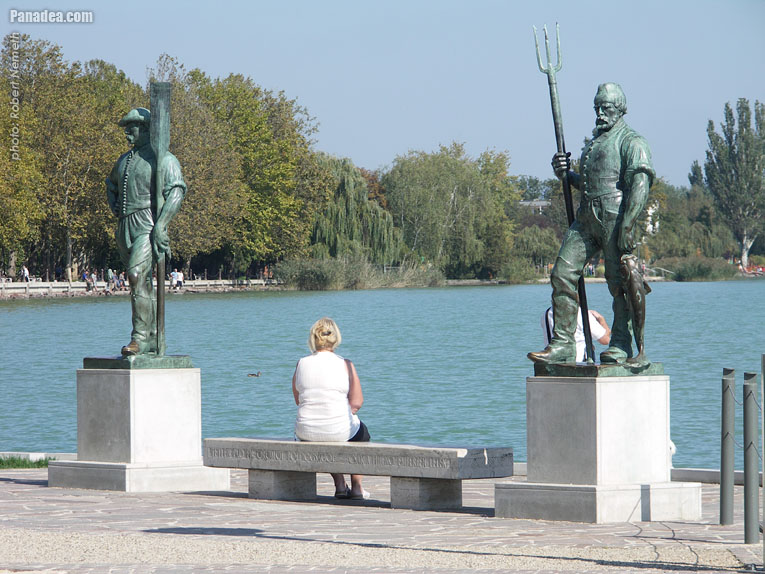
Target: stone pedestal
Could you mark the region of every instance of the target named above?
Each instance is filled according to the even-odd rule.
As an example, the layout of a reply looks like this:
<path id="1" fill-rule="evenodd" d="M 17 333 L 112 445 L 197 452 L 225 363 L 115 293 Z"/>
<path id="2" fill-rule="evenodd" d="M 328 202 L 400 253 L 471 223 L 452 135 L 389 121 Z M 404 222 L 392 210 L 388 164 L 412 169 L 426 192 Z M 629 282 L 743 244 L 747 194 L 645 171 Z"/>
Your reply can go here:
<path id="1" fill-rule="evenodd" d="M 230 487 L 229 470 L 207 468 L 202 465 L 201 410 L 201 381 L 199 369 L 192 368 L 187 368 L 85 368 L 77 371 L 78 459 L 74 461 L 54 461 L 49 464 L 49 486 L 139 492 L 209 490 L 226 490 Z M 125 367 L 124 360 L 114 360 L 118 367 Z M 102 359 L 97 364 L 102 367 L 110 365 Z"/>
<path id="2" fill-rule="evenodd" d="M 624 374 L 615 376 L 536 376 L 527 378 L 527 482 L 497 484 L 495 490 L 496 516 L 600 523 L 607 522 L 666 520 L 698 520 L 701 516 L 701 487 L 699 483 L 673 483 L 670 478 L 671 466 L 669 423 L 669 377 L 662 374 Z"/>

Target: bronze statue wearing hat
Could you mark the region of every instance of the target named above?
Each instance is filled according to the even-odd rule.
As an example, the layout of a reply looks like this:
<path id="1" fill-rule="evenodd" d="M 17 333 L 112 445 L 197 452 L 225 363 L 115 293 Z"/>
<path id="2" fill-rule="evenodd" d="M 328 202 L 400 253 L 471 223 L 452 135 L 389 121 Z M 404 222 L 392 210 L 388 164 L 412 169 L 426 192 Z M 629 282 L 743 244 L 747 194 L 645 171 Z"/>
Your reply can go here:
<path id="1" fill-rule="evenodd" d="M 156 301 L 153 286 L 152 275 L 153 261 L 170 253 L 167 226 L 178 211 L 186 191 L 186 187 L 177 158 L 170 153 L 164 154 L 161 167 L 163 184 L 161 192 L 164 202 L 158 214 L 155 184 L 155 172 L 158 168 L 154 152 L 150 143 L 151 112 L 144 108 L 135 108 L 125 115 L 117 124 L 123 128 L 127 140 L 133 147 L 118 159 L 106 180 L 108 202 L 113 213 L 119 218 L 116 234 L 117 244 L 122 261 L 127 269 L 131 295 L 133 327 L 129 344 L 122 348 L 122 356 L 157 353 Z"/>
<path id="2" fill-rule="evenodd" d="M 636 245 L 636 223 L 646 203 L 650 186 L 655 176 L 649 147 L 645 139 L 628 126 L 623 118 L 627 110 L 626 99 L 620 85 L 606 82 L 598 87 L 594 102 L 596 124 L 592 140 L 583 148 L 579 173 L 570 170 L 569 154 L 555 153 L 551 164 L 559 179 L 566 174 L 570 183 L 582 192 L 581 202 L 574 221 L 566 233 L 551 275 L 554 327 L 553 338 L 544 350 L 527 354 L 536 363 L 574 363 L 576 349 L 574 339 L 578 310 L 577 283 L 586 264 L 598 253 L 602 253 L 605 261 L 605 276 L 613 301 L 613 322 L 609 348 L 600 355 L 601 363 L 644 363 L 643 336 L 646 285 L 632 255 Z M 633 359 L 632 340 L 633 329 L 637 338 L 638 356 Z"/>

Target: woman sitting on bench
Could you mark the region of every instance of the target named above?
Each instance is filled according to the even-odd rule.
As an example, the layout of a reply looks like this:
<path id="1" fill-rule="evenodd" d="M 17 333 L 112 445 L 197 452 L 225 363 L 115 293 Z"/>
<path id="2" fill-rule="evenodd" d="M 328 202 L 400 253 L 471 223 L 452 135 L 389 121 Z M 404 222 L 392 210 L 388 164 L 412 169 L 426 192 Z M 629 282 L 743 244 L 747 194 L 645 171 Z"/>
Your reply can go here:
<path id="1" fill-rule="evenodd" d="M 303 441 L 330 442 L 369 442 L 370 436 L 367 427 L 356 414 L 363 404 L 363 396 L 360 382 L 353 363 L 334 353 L 334 349 L 341 343 L 341 335 L 338 327 L 332 319 L 325 317 L 316 322 L 310 329 L 308 343 L 312 354 L 302 358 L 298 361 L 292 381 L 293 394 L 298 408 L 295 430 L 296 439 Z M 340 473 L 330 473 L 335 483 L 335 497 L 339 499 L 368 499 L 370 494 L 362 488 L 362 475 L 351 475 L 351 488 L 347 486 L 344 475 Z"/>

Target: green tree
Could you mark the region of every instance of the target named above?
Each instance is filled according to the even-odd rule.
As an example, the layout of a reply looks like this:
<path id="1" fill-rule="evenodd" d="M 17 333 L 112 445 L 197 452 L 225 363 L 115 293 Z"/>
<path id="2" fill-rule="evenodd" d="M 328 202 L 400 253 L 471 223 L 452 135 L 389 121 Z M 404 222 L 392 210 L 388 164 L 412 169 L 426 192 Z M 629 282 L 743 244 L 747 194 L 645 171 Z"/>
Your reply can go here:
<path id="1" fill-rule="evenodd" d="M 182 208 L 173 220 L 169 230 L 173 254 L 190 274 L 192 258 L 222 249 L 245 203 L 245 187 L 242 181 L 240 156 L 232 143 L 232 135 L 228 125 L 217 120 L 207 108 L 199 94 L 199 83 L 202 74 L 197 70 L 187 73 L 183 65 L 174 58 L 163 54 L 150 75 L 153 80 L 170 82 L 173 87 L 172 94 L 171 149 L 181 164 L 187 189 Z"/>
<path id="2" fill-rule="evenodd" d="M 17 41 L 9 35 L 4 38 L 2 52 L 0 56 L 0 83 L 4 94 L 8 94 L 15 106 L 10 113 L 0 114 L 0 130 L 15 149 L 6 149 L 0 156 L 0 272 L 12 276 L 16 274 L 16 261 L 19 254 L 23 254 L 26 245 L 38 237 L 42 214 L 36 192 L 42 185 L 39 154 L 31 144 L 35 119 L 29 106 L 24 105 L 24 92 L 21 88 L 21 67 L 25 61 L 12 61 L 11 54 L 17 49 L 14 45 Z M 15 140 L 10 138 L 16 133 Z M 25 36 L 21 41 L 29 40 Z"/>
<path id="3" fill-rule="evenodd" d="M 198 70 L 192 73 L 199 96 L 216 121 L 228 126 L 231 134 L 231 143 L 239 158 L 241 179 L 245 190 L 244 204 L 236 219 L 227 247 L 235 270 L 243 270 L 256 261 L 271 260 L 307 253 L 314 213 L 323 207 L 330 190 L 329 176 L 319 165 L 314 153 L 310 149 L 310 135 L 314 128 L 313 120 L 293 101 L 282 95 L 264 91 L 249 78 L 233 74 L 224 79 L 211 79 Z"/>
<path id="4" fill-rule="evenodd" d="M 698 172 L 693 170 L 689 179 L 694 184 L 689 188 L 672 186 L 659 177 L 652 187 L 646 211 L 640 223 L 642 227 L 647 228 L 641 253 L 646 260 L 693 256 L 697 255 L 712 258 L 728 257 L 737 250 L 736 242 L 730 230 L 722 220 L 715 206 L 712 196 L 693 174 Z"/>
<path id="5" fill-rule="evenodd" d="M 765 104 L 754 102 L 754 126 L 752 126 L 752 112 L 748 100 L 739 98 L 736 108 L 736 118 L 730 104 L 726 102 L 723 122 L 720 126 L 722 133 L 717 133 L 713 121 L 709 121 L 707 129 L 709 147 L 704 167 L 706 184 L 713 197 L 720 212 L 739 242 L 741 263 L 745 269 L 748 265 L 748 256 L 750 248 L 762 230 L 765 219 Z"/>
<path id="6" fill-rule="evenodd" d="M 521 194 L 521 200 L 530 201 L 540 199 L 549 199 L 560 189 L 560 181 L 556 178 L 550 178 L 543 180 L 533 176 L 522 175 L 514 177 Z"/>
<path id="7" fill-rule="evenodd" d="M 328 201 L 324 210 L 316 216 L 312 236 L 312 251 L 315 256 L 341 257 L 347 255 L 361 255 L 371 262 L 379 264 L 392 264 L 400 261 L 402 244 L 400 230 L 394 227 L 392 215 L 382 208 L 376 201 L 369 199 L 366 176 L 348 159 L 340 159 L 326 155 L 321 159 L 331 174 L 336 185 L 332 198 Z"/>
<path id="8" fill-rule="evenodd" d="M 560 247 L 560 240 L 556 233 L 550 228 L 541 228 L 536 225 L 532 225 L 521 230 L 514 239 L 514 253 L 521 257 L 529 260 L 536 266 L 542 266 L 552 262 L 555 258 Z"/>
<path id="9" fill-rule="evenodd" d="M 510 193 L 513 188 L 507 180 L 507 155 L 488 152 L 478 160 L 468 157 L 462 144 L 452 143 L 449 147 L 441 146 L 437 152 L 431 153 L 413 151 L 406 155 L 397 157 L 392 168 L 381 178 L 396 226 L 401 228 L 410 253 L 435 265 L 451 277 L 469 277 L 496 274 L 499 262 L 509 255 L 512 226 L 504 211 L 504 195 Z"/>
<path id="10" fill-rule="evenodd" d="M 40 215 L 39 232 L 26 243 L 26 258 L 35 262 L 38 272 L 45 268 L 49 276 L 53 263 L 62 260 L 69 274 L 75 263 L 89 265 L 103 264 L 108 251 L 107 242 L 110 236 L 108 208 L 104 199 L 104 178 L 111 164 L 124 146 L 122 132 L 113 129 L 114 117 L 123 112 L 127 101 L 134 101 L 142 96 L 141 90 L 113 66 L 97 60 L 85 64 L 65 62 L 60 47 L 43 40 L 32 40 L 24 36 L 16 53 L 21 69 L 19 83 L 20 103 L 24 116 L 23 128 L 28 131 L 29 159 L 38 175 L 34 189 Z M 4 49 L 4 60 L 10 57 Z"/>

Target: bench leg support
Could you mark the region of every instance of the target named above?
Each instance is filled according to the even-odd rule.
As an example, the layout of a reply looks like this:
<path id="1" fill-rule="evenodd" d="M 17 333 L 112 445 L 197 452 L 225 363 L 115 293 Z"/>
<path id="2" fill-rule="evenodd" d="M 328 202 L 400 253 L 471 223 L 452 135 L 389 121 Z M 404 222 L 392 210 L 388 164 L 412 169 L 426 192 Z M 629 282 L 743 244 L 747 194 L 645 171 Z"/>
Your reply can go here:
<path id="1" fill-rule="evenodd" d="M 317 494 L 316 485 L 316 473 L 310 472 L 275 471 L 249 469 L 248 474 L 248 492 L 250 498 L 273 500 L 306 500 L 315 499 Z"/>
<path id="2" fill-rule="evenodd" d="M 391 508 L 398 508 L 418 510 L 441 510 L 460 509 L 462 505 L 462 481 L 449 479 L 415 478 L 391 477 L 390 481 L 391 503 Z"/>

